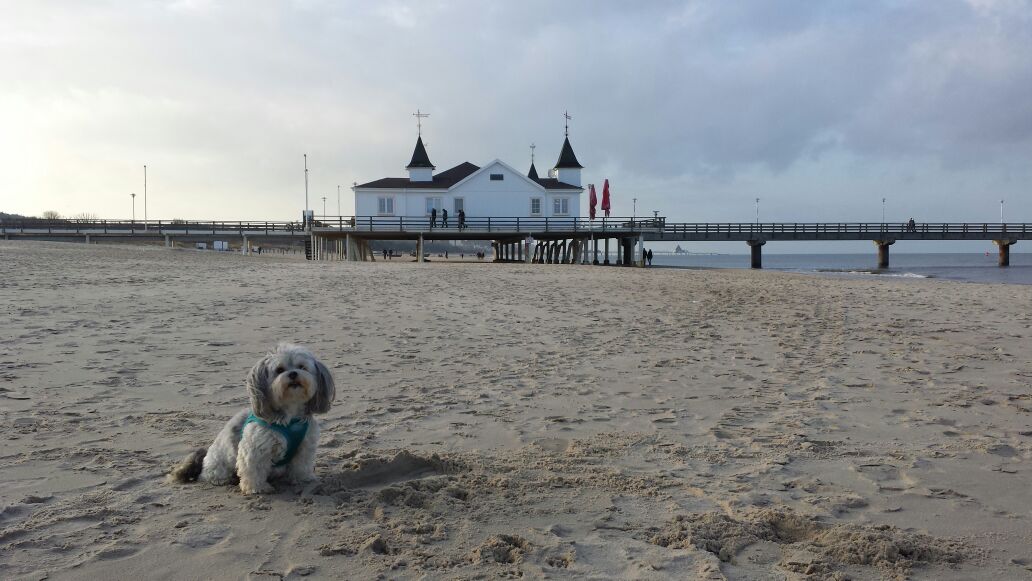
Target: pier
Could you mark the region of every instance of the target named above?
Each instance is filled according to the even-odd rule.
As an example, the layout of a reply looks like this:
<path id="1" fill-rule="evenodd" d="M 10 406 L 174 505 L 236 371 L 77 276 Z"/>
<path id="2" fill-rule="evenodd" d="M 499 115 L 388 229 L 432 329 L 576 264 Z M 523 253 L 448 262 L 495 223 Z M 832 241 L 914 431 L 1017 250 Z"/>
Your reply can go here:
<path id="1" fill-rule="evenodd" d="M 1026 223 L 795 223 L 672 223 L 663 218 L 610 217 L 591 220 L 584 218 L 468 217 L 461 225 L 454 217 L 447 225 L 440 219 L 433 225 L 429 217 L 339 216 L 317 216 L 309 223 L 282 221 L 194 221 L 58 220 L 28 219 L 0 221 L 0 237 L 5 239 L 94 240 L 157 240 L 172 248 L 177 243 L 236 239 L 246 254 L 252 242 L 283 241 L 303 241 L 312 260 L 375 260 L 369 242 L 375 240 L 415 240 L 417 260 L 422 261 L 424 241 L 483 240 L 491 242 L 496 261 L 561 264 L 610 264 L 610 249 L 616 249 L 616 265 L 640 265 L 645 242 L 743 242 L 750 247 L 751 267 L 762 268 L 762 249 L 768 242 L 833 241 L 870 240 L 876 249 L 878 268 L 889 268 L 891 247 L 897 242 L 915 241 L 978 240 L 992 241 L 998 248 L 999 266 L 1009 266 L 1010 248 L 1019 241 L 1032 239 L 1032 224 Z"/>

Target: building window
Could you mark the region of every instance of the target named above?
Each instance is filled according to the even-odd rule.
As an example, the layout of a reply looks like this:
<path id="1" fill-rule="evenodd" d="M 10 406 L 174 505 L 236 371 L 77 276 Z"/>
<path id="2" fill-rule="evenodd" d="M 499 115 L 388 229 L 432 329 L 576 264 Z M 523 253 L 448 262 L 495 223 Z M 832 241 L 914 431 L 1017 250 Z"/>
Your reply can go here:
<path id="1" fill-rule="evenodd" d="M 442 198 L 440 197 L 426 197 L 426 215 L 428 216 L 431 214 L 432 210 L 437 209 L 439 213 L 443 207 Z"/>
<path id="2" fill-rule="evenodd" d="M 394 215 L 394 197 L 378 197 L 378 215 Z"/>
<path id="3" fill-rule="evenodd" d="M 456 197 L 454 200 L 454 214 L 457 215 L 460 211 L 464 211 L 464 198 Z"/>
<path id="4" fill-rule="evenodd" d="M 535 197 L 530 200 L 531 203 L 530 212 L 532 216 L 540 216 L 542 208 L 542 201 L 540 197 Z"/>
<path id="5" fill-rule="evenodd" d="M 562 216 L 568 215 L 569 211 L 569 202 L 568 198 L 554 198 L 553 201 L 553 215 Z"/>
<path id="6" fill-rule="evenodd" d="M 504 180 L 504 174 L 490 174 L 490 180 L 493 181 L 500 181 Z"/>

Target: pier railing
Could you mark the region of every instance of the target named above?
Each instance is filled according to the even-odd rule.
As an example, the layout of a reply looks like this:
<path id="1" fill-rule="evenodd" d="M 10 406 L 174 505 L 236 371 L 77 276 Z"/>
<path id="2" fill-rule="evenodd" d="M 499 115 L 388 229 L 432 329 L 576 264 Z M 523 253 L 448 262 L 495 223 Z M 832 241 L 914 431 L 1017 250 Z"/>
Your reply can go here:
<path id="1" fill-rule="evenodd" d="M 135 235 L 154 234 L 209 235 L 228 234 L 251 235 L 266 234 L 304 234 L 305 228 L 301 222 L 277 221 L 171 220 L 147 220 L 69 219 L 28 219 L 0 220 L 0 233 L 63 234 L 131 234 Z"/>
<path id="2" fill-rule="evenodd" d="M 899 223 L 834 222 L 826 223 L 765 223 L 761 222 L 733 223 L 672 223 L 666 222 L 663 228 L 664 233 L 673 234 L 831 234 L 909 234 L 917 233 L 932 234 L 1032 234 L 1032 224 L 1022 223 L 917 223 L 912 226 L 905 222 Z"/>
<path id="3" fill-rule="evenodd" d="M 424 232 L 432 230 L 467 231 L 481 233 L 488 232 L 600 232 L 629 232 L 645 230 L 663 230 L 666 218 L 619 217 L 597 218 L 593 220 L 580 217 L 467 217 L 462 223 L 455 215 L 449 215 L 446 222 L 440 214 L 434 221 L 429 217 L 389 216 L 314 216 L 312 223 L 313 228 L 326 228 L 358 232 Z"/>

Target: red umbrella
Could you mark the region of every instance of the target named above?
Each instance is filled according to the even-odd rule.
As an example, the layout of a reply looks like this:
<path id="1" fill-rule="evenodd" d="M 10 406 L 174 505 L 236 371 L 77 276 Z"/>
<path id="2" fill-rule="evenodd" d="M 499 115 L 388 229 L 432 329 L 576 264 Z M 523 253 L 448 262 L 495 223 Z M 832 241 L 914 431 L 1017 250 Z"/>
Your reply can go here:
<path id="1" fill-rule="evenodd" d="M 611 208 L 609 188 L 609 183 L 608 179 L 605 179 L 604 184 L 602 197 L 601 208 L 605 212 L 605 216 L 609 217 Z"/>
<path id="2" fill-rule="evenodd" d="M 596 212 L 597 198 L 595 189 L 594 184 L 589 184 L 589 200 L 590 208 L 589 215 L 591 220 L 595 220 Z"/>

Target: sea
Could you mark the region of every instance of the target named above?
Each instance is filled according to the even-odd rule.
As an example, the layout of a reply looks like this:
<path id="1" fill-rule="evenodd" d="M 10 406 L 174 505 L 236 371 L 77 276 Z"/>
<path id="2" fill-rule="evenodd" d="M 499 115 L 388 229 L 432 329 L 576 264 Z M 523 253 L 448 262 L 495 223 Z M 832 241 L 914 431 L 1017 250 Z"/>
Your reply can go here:
<path id="1" fill-rule="evenodd" d="M 1010 267 L 999 268 L 997 253 L 891 253 L 889 269 L 877 269 L 876 253 L 858 254 L 784 254 L 764 253 L 762 258 L 764 270 L 770 270 L 838 277 L 859 277 L 934 278 L 969 282 L 1032 285 L 1032 253 L 1016 253 L 1012 251 L 1010 257 Z M 654 266 L 687 268 L 746 269 L 750 268 L 750 256 L 746 254 L 696 254 L 684 255 L 656 254 L 653 261 Z"/>

